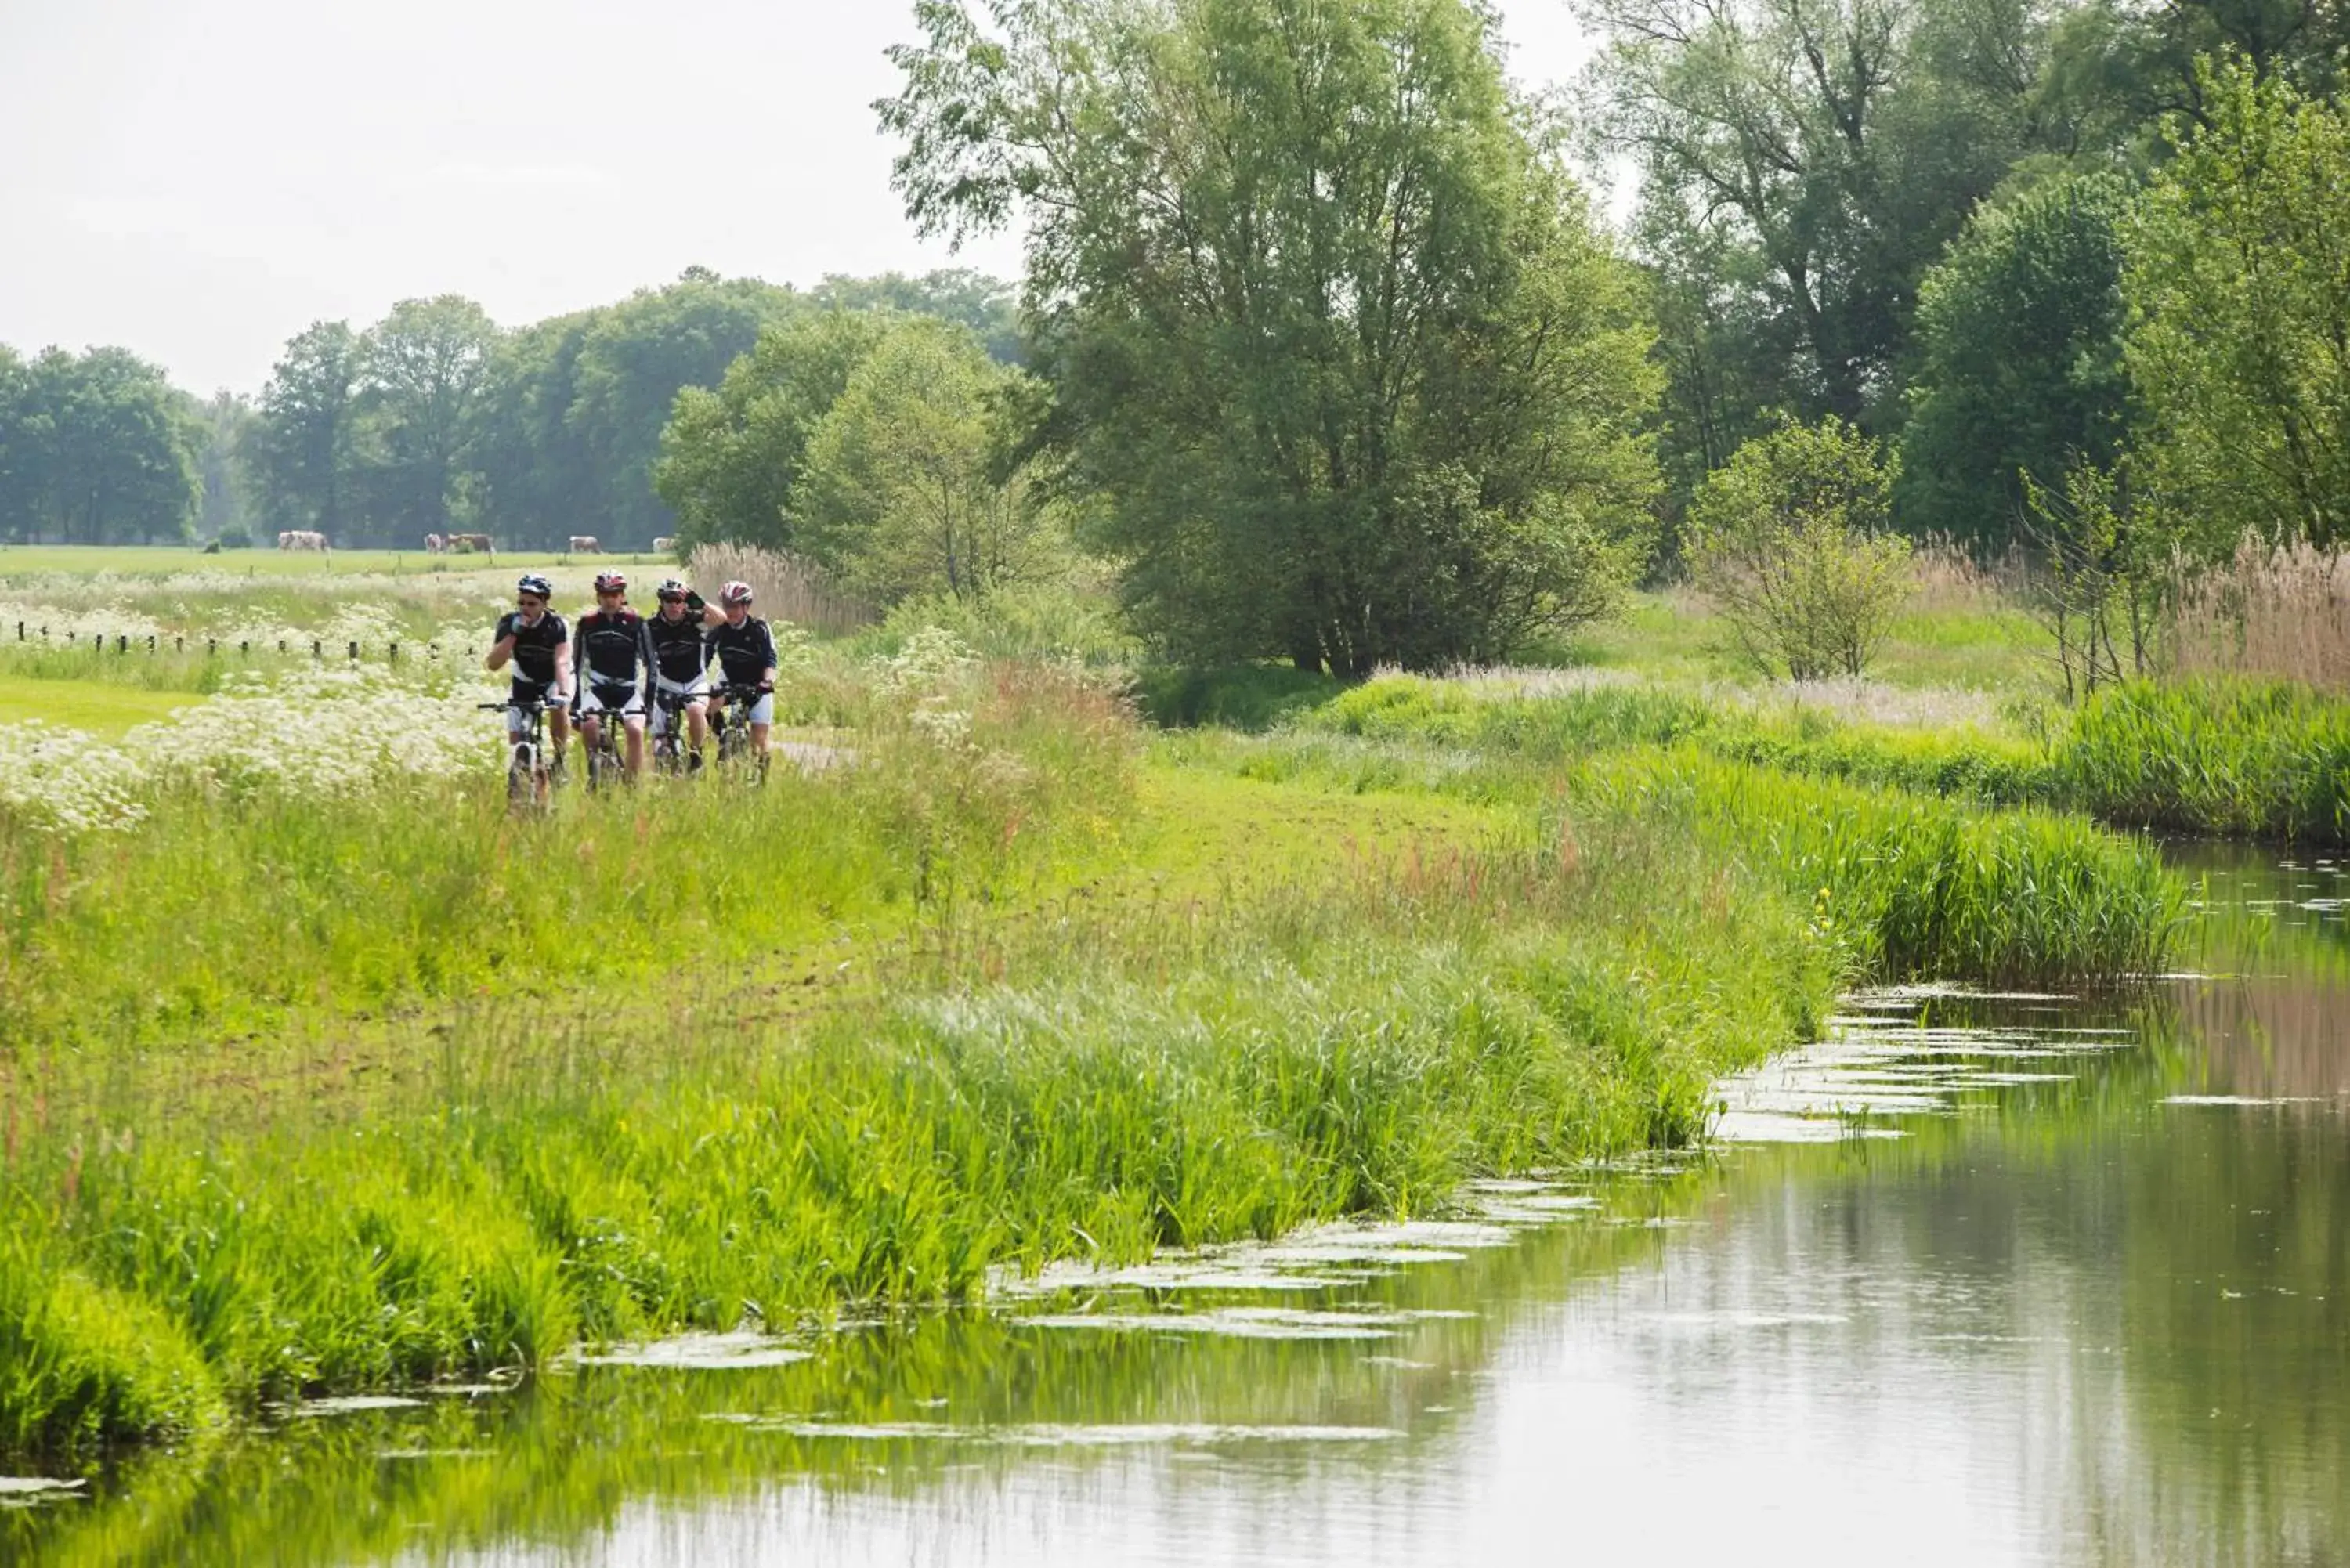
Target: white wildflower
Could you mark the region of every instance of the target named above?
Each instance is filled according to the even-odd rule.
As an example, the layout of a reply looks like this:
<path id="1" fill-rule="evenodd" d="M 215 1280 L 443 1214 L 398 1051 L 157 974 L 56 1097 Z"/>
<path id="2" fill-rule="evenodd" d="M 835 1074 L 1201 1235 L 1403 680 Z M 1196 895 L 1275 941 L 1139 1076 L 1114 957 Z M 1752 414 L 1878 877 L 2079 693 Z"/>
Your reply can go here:
<path id="1" fill-rule="evenodd" d="M 140 770 L 129 756 L 83 732 L 34 721 L 0 726 L 0 809 L 29 825 L 47 831 L 70 834 L 127 827 L 144 816 L 139 799 Z"/>
<path id="2" fill-rule="evenodd" d="M 876 686 L 882 693 L 901 698 L 918 698 L 937 694 L 957 683 L 979 662 L 973 651 L 950 630 L 928 626 L 909 637 L 896 654 L 882 658 L 877 663 Z"/>

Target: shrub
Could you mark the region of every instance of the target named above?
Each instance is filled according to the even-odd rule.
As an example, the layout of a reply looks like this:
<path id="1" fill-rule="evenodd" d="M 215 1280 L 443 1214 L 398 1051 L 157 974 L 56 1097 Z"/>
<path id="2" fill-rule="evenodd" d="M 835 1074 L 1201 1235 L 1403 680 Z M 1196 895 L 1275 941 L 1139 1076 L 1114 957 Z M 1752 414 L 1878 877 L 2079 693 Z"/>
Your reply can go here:
<path id="1" fill-rule="evenodd" d="M 1817 428 L 1790 422 L 1742 446 L 1725 468 L 1708 478 L 1691 503 L 1690 558 L 1693 577 L 1731 625 L 1741 652 L 1766 674 L 1786 673 L 1797 680 L 1862 674 L 1910 590 L 1909 545 L 1887 531 L 1897 464 L 1873 441 L 1832 417 Z"/>

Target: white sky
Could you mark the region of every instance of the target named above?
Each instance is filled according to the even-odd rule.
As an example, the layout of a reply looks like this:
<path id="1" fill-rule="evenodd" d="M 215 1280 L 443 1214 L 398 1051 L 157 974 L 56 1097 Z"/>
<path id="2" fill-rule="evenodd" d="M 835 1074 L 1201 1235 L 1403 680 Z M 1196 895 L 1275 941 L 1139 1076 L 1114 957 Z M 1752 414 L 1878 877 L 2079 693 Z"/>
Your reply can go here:
<path id="1" fill-rule="evenodd" d="M 320 317 L 369 324 L 398 298 L 453 291 L 473 296 L 509 326 L 619 297 L 694 265 L 808 286 L 826 275 L 965 265 L 1016 277 L 1017 242 L 1003 236 L 951 254 L 917 239 L 887 183 L 893 146 L 879 134 L 868 104 L 897 88 L 884 47 L 914 36 L 911 0 L 0 0 L 0 340 L 20 350 L 117 343 L 163 365 L 191 390 L 258 390 L 286 337 Z M 1565 80 L 1585 56 L 1566 0 L 1512 0 L 1503 5 L 1517 77 L 1534 86 Z"/>

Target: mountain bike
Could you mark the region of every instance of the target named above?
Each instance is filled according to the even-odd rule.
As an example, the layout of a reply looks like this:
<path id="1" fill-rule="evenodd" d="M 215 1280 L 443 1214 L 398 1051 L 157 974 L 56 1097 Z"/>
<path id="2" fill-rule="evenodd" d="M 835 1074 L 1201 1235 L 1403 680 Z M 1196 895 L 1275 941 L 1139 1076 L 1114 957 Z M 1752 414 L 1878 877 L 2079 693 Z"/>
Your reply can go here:
<path id="1" fill-rule="evenodd" d="M 700 753 L 691 745 L 691 732 L 685 710 L 698 698 L 686 691 L 671 692 L 656 685 L 651 695 L 659 711 L 660 731 L 653 738 L 652 766 L 657 775 L 677 777 L 698 770 L 701 761 Z"/>
<path id="2" fill-rule="evenodd" d="M 626 777 L 626 766 L 621 749 L 626 731 L 626 720 L 634 710 L 608 707 L 596 713 L 596 739 L 585 746 L 587 785 L 592 793 Z"/>
<path id="3" fill-rule="evenodd" d="M 751 714 L 760 701 L 770 693 L 771 689 L 755 684 L 724 683 L 712 690 L 712 701 L 723 705 L 717 725 L 718 758 L 722 767 L 753 771 L 754 783 L 764 781 L 767 762 L 757 753 L 752 732 Z"/>
<path id="4" fill-rule="evenodd" d="M 525 716 L 528 728 L 510 739 L 507 786 L 510 805 L 515 807 L 533 806 L 543 809 L 549 804 L 552 787 L 552 774 L 545 742 L 546 716 L 550 705 L 539 701 L 478 704 L 482 711 L 519 712 Z"/>

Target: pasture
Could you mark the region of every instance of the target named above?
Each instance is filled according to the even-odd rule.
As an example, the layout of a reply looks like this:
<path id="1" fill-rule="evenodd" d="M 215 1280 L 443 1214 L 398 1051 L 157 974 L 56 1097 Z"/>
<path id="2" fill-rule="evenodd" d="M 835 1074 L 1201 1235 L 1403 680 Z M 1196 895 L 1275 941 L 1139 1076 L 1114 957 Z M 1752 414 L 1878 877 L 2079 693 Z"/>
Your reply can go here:
<path id="1" fill-rule="evenodd" d="M 591 574 L 608 565 L 650 569 L 676 565 L 672 557 L 644 554 L 572 556 L 562 553 L 535 552 L 436 556 L 416 550 L 282 551 L 269 545 L 210 555 L 194 546 L 0 545 L 0 587 L 21 577 L 75 576 L 162 577 L 184 574 L 220 574 L 254 578 L 328 578 L 361 576 L 472 575 L 579 567 Z"/>

